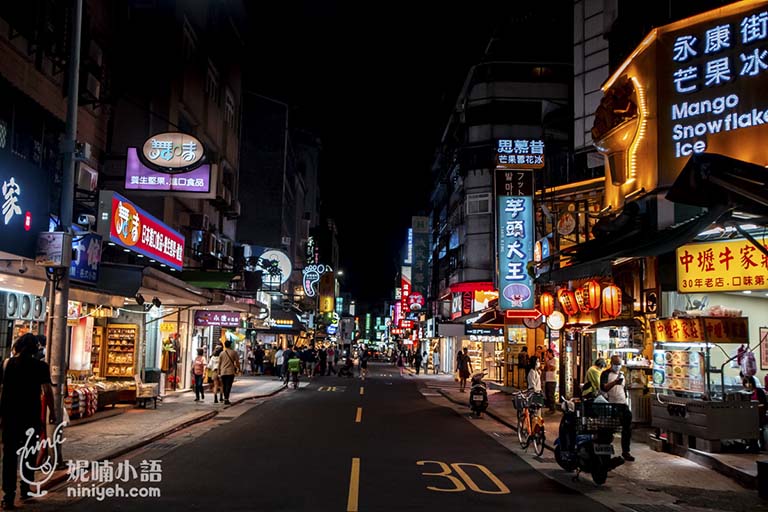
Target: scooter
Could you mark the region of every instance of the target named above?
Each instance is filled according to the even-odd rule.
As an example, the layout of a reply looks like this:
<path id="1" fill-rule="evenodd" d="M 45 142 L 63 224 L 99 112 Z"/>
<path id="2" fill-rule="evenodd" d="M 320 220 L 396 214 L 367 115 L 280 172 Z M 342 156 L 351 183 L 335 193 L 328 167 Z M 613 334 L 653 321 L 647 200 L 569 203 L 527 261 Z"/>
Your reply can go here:
<path id="1" fill-rule="evenodd" d="M 471 387 L 469 395 L 469 405 L 472 412 L 476 417 L 480 417 L 486 410 L 488 406 L 487 386 L 483 379 L 487 372 L 483 371 L 474 374 L 471 378 Z"/>
<path id="2" fill-rule="evenodd" d="M 620 457 L 613 457 L 614 451 L 612 443 L 615 429 L 615 420 L 618 416 L 612 412 L 611 404 L 595 404 L 591 401 L 585 402 L 577 402 L 573 400 L 561 400 L 564 413 L 559 426 L 559 436 L 555 443 L 555 460 L 567 472 L 578 471 L 573 480 L 577 480 L 580 472 L 590 473 L 595 484 L 602 485 L 607 479 L 608 473 L 624 463 L 624 459 Z"/>
<path id="3" fill-rule="evenodd" d="M 340 366 L 338 370 L 338 377 L 353 377 L 353 373 L 352 368 L 353 368 L 353 364 L 351 359 L 347 358 L 344 365 Z"/>

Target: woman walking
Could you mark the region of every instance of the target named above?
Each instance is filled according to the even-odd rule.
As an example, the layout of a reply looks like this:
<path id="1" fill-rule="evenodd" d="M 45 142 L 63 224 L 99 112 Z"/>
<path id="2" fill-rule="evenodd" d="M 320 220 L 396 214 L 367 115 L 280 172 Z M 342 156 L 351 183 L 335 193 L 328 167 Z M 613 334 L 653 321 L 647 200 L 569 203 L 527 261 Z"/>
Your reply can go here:
<path id="1" fill-rule="evenodd" d="M 460 385 L 460 392 L 465 392 L 466 384 L 471 372 L 473 371 L 470 359 L 468 353 L 468 348 L 464 347 L 463 351 L 459 351 L 457 358 L 457 368 L 459 373 Z"/>
<path id="2" fill-rule="evenodd" d="M 396 363 L 399 369 L 401 377 L 405 375 L 405 360 L 403 352 L 401 352 L 403 351 L 399 352 L 397 356 Z"/>
<path id="3" fill-rule="evenodd" d="M 194 361 L 192 367 L 192 374 L 194 379 L 195 401 L 196 402 L 204 399 L 204 395 L 203 380 L 207 363 L 203 348 L 197 348 L 197 356 Z"/>
<path id="4" fill-rule="evenodd" d="M 230 405 L 229 397 L 236 374 L 241 371 L 238 355 L 236 351 L 231 348 L 232 344 L 231 340 L 225 340 L 225 348 L 222 352 L 219 358 L 219 373 L 223 386 L 224 404 Z"/>
<path id="5" fill-rule="evenodd" d="M 218 367 L 219 359 L 222 349 L 221 345 L 217 345 L 209 362 L 208 368 L 211 382 L 212 382 L 212 390 L 214 397 L 214 403 L 219 403 L 219 395 L 221 394 L 222 388 Z M 223 396 L 221 399 L 223 403 Z"/>

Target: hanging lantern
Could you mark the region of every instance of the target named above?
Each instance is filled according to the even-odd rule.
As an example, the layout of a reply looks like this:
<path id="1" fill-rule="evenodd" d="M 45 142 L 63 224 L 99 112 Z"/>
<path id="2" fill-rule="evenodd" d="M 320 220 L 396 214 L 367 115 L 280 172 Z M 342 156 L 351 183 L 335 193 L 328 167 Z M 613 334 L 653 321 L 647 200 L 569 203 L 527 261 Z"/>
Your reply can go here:
<path id="1" fill-rule="evenodd" d="M 539 309 L 541 313 L 545 316 L 549 317 L 553 313 L 554 309 L 554 298 L 552 294 L 546 292 L 541 294 L 539 304 Z"/>
<path id="2" fill-rule="evenodd" d="M 587 292 L 586 288 L 578 288 L 575 292 L 575 298 L 580 312 L 585 313 L 589 313 L 592 309 L 589 304 Z"/>
<path id="3" fill-rule="evenodd" d="M 588 304 L 591 309 L 596 309 L 600 306 L 601 300 L 601 289 L 600 285 L 597 281 L 591 280 L 585 284 L 584 289 L 586 291 Z"/>
<path id="4" fill-rule="evenodd" d="M 564 312 L 568 315 L 574 315 L 578 313 L 579 309 L 574 292 L 565 288 L 561 288 L 558 292 L 558 299 Z"/>
<path id="5" fill-rule="evenodd" d="M 604 316 L 615 317 L 621 313 L 621 291 L 618 286 L 612 284 L 602 290 L 602 311 Z"/>

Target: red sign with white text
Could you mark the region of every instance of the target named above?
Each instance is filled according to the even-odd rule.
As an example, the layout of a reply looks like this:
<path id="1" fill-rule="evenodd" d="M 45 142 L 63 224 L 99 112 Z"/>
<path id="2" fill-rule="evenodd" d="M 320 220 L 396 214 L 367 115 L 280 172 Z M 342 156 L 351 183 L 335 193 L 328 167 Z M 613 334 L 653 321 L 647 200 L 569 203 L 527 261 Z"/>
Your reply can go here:
<path id="1" fill-rule="evenodd" d="M 153 217 L 140 208 L 118 194 L 114 193 L 112 197 L 109 240 L 138 253 L 157 260 L 179 270 L 183 269 L 184 241 L 184 236 Z"/>

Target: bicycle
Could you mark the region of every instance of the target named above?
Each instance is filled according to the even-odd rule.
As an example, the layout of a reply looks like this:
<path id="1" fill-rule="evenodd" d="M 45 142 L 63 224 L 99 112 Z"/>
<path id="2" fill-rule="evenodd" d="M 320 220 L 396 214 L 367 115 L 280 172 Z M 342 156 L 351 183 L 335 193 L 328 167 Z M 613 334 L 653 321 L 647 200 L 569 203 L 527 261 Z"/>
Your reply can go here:
<path id="1" fill-rule="evenodd" d="M 540 457 L 543 454 L 546 437 L 543 418 L 536 413 L 544 406 L 544 399 L 543 394 L 531 391 L 520 391 L 513 394 L 513 401 L 514 405 L 517 410 L 518 428 L 518 438 L 521 446 L 525 451 L 532 442 L 535 454 Z"/>

